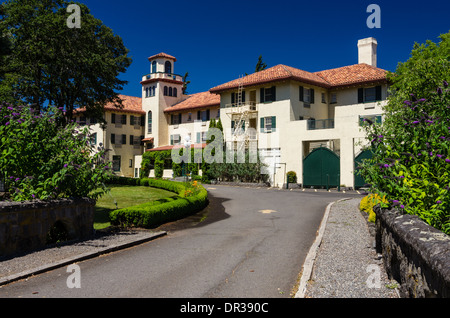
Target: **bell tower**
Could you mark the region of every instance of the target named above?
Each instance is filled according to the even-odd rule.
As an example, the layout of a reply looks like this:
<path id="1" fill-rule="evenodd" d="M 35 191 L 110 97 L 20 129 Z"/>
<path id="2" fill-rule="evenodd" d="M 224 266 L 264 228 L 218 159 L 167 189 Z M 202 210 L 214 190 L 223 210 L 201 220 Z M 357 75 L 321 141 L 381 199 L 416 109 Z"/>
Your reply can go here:
<path id="1" fill-rule="evenodd" d="M 174 65 L 177 60 L 175 57 L 165 53 L 159 53 L 148 58 L 150 65 L 150 74 L 143 76 L 141 83 L 142 87 L 142 109 L 146 112 L 145 135 L 145 139 L 146 147 L 157 147 L 169 145 L 168 130 L 169 120 L 167 115 L 165 115 L 164 110 L 180 102 L 183 98 L 182 90 L 183 88 L 183 80 L 182 76 L 175 74 Z"/>

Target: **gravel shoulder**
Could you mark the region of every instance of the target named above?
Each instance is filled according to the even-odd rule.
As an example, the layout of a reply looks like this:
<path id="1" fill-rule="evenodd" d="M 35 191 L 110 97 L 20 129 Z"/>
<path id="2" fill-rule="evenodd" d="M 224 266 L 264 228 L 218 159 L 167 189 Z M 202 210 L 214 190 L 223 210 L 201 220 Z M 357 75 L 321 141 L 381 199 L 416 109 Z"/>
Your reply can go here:
<path id="1" fill-rule="evenodd" d="M 360 199 L 351 199 L 335 203 L 331 208 L 321 243 L 318 249 L 314 263 L 311 277 L 306 286 L 305 298 L 399 298 L 398 294 L 395 288 L 396 282 L 390 281 L 384 269 L 382 256 L 377 254 L 374 248 L 374 239 L 373 234 L 364 216 L 359 209 Z"/>

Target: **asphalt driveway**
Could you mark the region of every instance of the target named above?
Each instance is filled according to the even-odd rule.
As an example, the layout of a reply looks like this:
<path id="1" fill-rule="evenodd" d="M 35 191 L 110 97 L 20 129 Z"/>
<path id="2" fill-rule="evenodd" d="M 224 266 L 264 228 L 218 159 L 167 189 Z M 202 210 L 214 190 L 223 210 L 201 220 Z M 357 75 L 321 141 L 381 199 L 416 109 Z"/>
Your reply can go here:
<path id="1" fill-rule="evenodd" d="M 81 282 L 81 288 L 67 288 L 68 268 L 62 268 L 2 287 L 0 291 L 0 297 L 128 297 L 175 298 L 290 298 L 296 292 L 295 288 L 301 268 L 309 249 L 314 241 L 327 205 L 331 202 L 356 195 L 340 193 L 291 191 L 250 187 L 206 186 L 210 194 L 210 205 L 203 211 L 189 218 L 163 226 L 157 230 L 168 230 L 168 235 L 151 242 L 79 263 Z"/>

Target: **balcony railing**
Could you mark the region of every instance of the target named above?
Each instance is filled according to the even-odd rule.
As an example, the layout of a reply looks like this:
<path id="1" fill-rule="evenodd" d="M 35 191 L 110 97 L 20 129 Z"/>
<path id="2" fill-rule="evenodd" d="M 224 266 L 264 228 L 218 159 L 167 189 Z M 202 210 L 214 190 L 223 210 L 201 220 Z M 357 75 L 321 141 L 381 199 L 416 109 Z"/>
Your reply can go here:
<path id="1" fill-rule="evenodd" d="M 331 129 L 335 128 L 335 123 L 334 119 L 330 119 L 314 120 L 309 119 L 308 121 L 307 119 L 307 130 L 314 130 L 327 129 Z"/>
<path id="2" fill-rule="evenodd" d="M 182 76 L 176 74 L 160 72 L 155 72 L 157 73 L 151 73 L 143 76 L 142 80 L 145 81 L 145 80 L 156 79 L 167 79 L 179 81 L 183 81 L 183 80 Z"/>

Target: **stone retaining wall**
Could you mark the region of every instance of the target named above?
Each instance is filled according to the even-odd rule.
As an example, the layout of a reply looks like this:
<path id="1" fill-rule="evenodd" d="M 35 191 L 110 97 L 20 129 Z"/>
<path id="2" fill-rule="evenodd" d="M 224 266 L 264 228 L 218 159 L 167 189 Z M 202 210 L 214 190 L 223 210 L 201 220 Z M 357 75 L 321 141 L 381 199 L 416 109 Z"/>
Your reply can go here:
<path id="1" fill-rule="evenodd" d="M 47 242 L 47 235 L 50 229 L 59 221 L 64 227 L 70 240 L 75 239 L 83 239 L 88 238 L 93 235 L 93 222 L 94 216 L 95 200 L 87 199 L 63 199 L 59 200 L 45 202 L 41 201 L 21 202 L 0 202 L 0 257 L 22 252 L 26 252 L 38 249 L 44 247 Z"/>
<path id="2" fill-rule="evenodd" d="M 402 297 L 415 298 L 450 297 L 450 236 L 428 225 L 417 216 L 405 215 L 394 209 L 382 209 L 377 205 L 374 210 L 377 215 L 375 239 L 377 252 L 383 254 L 386 271 L 391 279 L 395 279 L 400 285 L 399 291 Z"/>

